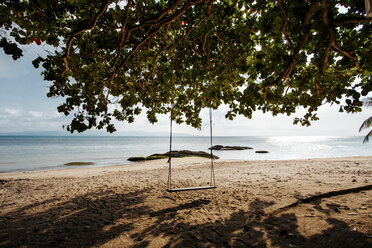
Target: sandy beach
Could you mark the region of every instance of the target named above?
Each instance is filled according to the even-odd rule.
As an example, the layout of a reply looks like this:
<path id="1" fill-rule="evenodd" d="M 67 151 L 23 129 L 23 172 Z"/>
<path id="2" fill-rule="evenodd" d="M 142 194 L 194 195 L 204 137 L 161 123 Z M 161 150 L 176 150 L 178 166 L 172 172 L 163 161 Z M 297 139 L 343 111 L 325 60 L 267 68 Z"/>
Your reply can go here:
<path id="1" fill-rule="evenodd" d="M 166 160 L 151 161 L 130 165 L 94 168 L 72 168 L 48 171 L 0 174 L 0 247 L 282 247 L 372 247 L 372 157 L 349 157 L 345 158 L 314 159 L 281 161 L 238 161 L 216 160 L 215 167 L 217 189 L 212 190 L 171 193 L 165 191 L 168 171 Z M 209 159 L 199 158 L 182 158 L 173 160 L 173 183 L 175 187 L 201 186 L 209 182 Z"/>

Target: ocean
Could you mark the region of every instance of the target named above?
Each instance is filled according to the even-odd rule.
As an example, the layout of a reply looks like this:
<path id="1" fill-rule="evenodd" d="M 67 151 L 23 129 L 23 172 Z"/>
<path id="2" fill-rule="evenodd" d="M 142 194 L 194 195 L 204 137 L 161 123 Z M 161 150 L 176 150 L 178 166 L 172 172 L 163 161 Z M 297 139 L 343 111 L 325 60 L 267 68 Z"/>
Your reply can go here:
<path id="1" fill-rule="evenodd" d="M 95 164 L 86 167 L 90 167 L 131 164 L 127 159 L 133 156 L 148 156 L 154 153 L 163 153 L 169 151 L 169 137 L 117 136 L 54 136 L 0 136 L 0 173 L 57 169 L 66 168 L 65 163 L 74 162 L 91 162 Z M 358 156 L 372 156 L 372 142 L 363 144 L 361 136 L 346 137 L 324 136 L 290 136 L 266 137 L 262 136 L 232 137 L 213 137 L 213 145 L 250 146 L 253 150 L 231 151 L 214 151 L 214 154 L 223 159 L 250 160 L 279 160 L 335 157 Z M 179 137 L 175 136 L 173 140 L 173 150 L 207 151 L 210 146 L 210 138 L 206 136 L 187 136 Z M 258 150 L 266 150 L 270 153 L 262 154 L 254 153 Z"/>

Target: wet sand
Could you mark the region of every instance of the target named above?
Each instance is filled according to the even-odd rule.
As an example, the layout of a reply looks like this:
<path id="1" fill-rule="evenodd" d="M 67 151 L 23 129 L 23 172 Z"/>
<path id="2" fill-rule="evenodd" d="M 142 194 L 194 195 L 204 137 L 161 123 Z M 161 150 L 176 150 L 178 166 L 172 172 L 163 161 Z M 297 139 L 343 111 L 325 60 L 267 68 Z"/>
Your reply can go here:
<path id="1" fill-rule="evenodd" d="M 70 168 L 62 170 L 35 172 L 0 174 L 0 247 L 283 247 L 372 247 L 372 157 L 350 157 L 342 158 L 277 161 L 238 161 L 216 160 L 215 167 L 217 189 L 212 190 L 171 193 L 165 191 L 168 171 L 166 160 L 151 161 L 130 165 L 95 168 Z M 173 159 L 173 186 L 182 187 L 206 185 L 209 181 L 210 169 L 208 159 L 198 158 Z M 350 191 L 341 191 L 345 189 L 354 189 Z"/>

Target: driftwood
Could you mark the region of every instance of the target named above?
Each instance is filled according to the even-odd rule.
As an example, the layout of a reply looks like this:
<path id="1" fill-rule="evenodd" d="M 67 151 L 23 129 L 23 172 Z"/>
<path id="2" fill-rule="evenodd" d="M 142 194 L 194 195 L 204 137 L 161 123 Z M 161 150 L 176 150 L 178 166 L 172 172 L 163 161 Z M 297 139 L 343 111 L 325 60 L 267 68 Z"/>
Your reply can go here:
<path id="1" fill-rule="evenodd" d="M 274 215 L 283 212 L 293 207 L 295 207 L 301 204 L 314 202 L 314 201 L 335 196 L 343 195 L 351 193 L 357 193 L 366 190 L 370 190 L 372 189 L 372 185 L 365 185 L 367 186 L 363 186 L 354 188 L 345 189 L 334 191 L 332 191 L 320 194 L 315 195 L 301 199 L 299 199 L 295 202 L 291 204 L 273 211 L 269 214 Z"/>
<path id="2" fill-rule="evenodd" d="M 171 151 L 171 157 L 190 157 L 195 156 L 200 157 L 211 158 L 211 154 L 208 153 L 203 151 L 193 151 L 185 150 L 182 150 L 178 151 Z M 153 154 L 147 157 L 132 157 L 128 158 L 128 160 L 133 162 L 136 161 L 144 161 L 149 160 L 162 159 L 169 158 L 169 152 L 165 152 L 167 153 L 157 154 Z M 215 159 L 217 159 L 220 157 L 213 155 L 214 160 Z"/>

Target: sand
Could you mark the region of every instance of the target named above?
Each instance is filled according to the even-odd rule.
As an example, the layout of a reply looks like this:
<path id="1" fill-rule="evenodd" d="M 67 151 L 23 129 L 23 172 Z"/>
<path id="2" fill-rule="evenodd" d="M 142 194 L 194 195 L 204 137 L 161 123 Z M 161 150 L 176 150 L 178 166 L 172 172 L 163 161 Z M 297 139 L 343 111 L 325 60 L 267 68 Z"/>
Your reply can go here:
<path id="1" fill-rule="evenodd" d="M 349 158 L 312 159 L 284 161 L 232 161 L 216 160 L 215 167 L 217 189 L 212 190 L 171 193 L 165 191 L 168 170 L 166 160 L 152 161 L 130 165 L 96 168 L 72 168 L 50 171 L 0 174 L 0 247 L 283 247 L 372 247 L 372 157 L 347 157 Z M 173 159 L 173 183 L 175 187 L 200 186 L 208 183 L 210 173 L 209 160 L 201 158 Z M 319 196 L 304 202 L 300 200 L 312 196 Z M 350 192 L 339 192 L 344 189 L 357 189 Z M 337 192 L 332 195 L 319 195 L 328 192 Z"/>

